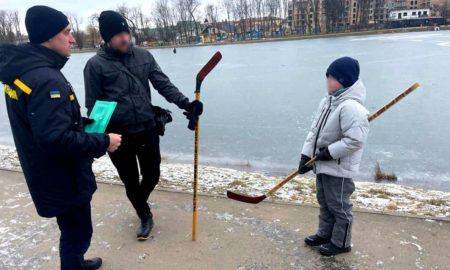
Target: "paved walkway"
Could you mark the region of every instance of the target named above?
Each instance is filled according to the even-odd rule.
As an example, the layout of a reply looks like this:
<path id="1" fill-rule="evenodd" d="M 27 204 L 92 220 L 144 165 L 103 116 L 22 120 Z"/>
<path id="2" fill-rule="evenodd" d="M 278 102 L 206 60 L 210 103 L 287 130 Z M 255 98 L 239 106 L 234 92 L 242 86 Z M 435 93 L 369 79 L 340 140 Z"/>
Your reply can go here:
<path id="1" fill-rule="evenodd" d="M 391 216 L 359 212 L 355 213 L 353 252 L 334 258 L 322 258 L 316 251 L 303 246 L 302 238 L 316 230 L 318 209 L 314 207 L 264 203 L 255 206 L 234 202 L 225 198 L 201 196 L 200 201 L 198 242 L 191 242 L 191 194 L 157 191 L 151 197 L 156 224 L 152 234 L 152 239 L 146 242 L 137 242 L 135 236 L 138 220 L 125 196 L 123 187 L 100 184 L 93 201 L 94 238 L 88 256 L 101 256 L 104 260 L 104 269 L 124 269 L 129 270 L 154 269 L 350 269 L 450 269 L 450 222 L 429 220 L 417 218 Z M 0 171 L 0 269 L 59 269 L 58 242 L 59 233 L 54 219 L 43 219 L 38 217 L 30 198 L 22 174 L 12 172 Z"/>

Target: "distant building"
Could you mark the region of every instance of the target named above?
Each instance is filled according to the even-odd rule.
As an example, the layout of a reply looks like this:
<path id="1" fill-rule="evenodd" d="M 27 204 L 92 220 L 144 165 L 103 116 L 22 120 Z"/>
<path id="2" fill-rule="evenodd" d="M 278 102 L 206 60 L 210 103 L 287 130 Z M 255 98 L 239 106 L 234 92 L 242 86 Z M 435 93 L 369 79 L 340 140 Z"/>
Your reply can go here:
<path id="1" fill-rule="evenodd" d="M 431 13 L 431 9 L 410 9 L 408 10 L 401 10 L 391 11 L 390 14 L 390 20 L 413 19 L 425 17 L 429 17 Z"/>
<path id="2" fill-rule="evenodd" d="M 293 33 L 306 34 L 349 31 L 351 30 L 384 28 L 393 17 L 391 16 L 400 16 L 403 18 L 405 13 L 407 18 L 422 18 L 426 16 L 434 16 L 433 3 L 431 0 L 292 0 L 289 2 L 288 19 L 288 26 Z M 440 0 L 433 0 L 435 2 Z"/>

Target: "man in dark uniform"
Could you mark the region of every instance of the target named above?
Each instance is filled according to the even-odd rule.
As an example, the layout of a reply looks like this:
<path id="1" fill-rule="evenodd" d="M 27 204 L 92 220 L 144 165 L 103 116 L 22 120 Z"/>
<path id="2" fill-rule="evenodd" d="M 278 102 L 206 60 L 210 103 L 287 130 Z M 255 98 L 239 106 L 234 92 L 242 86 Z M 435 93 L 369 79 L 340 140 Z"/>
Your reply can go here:
<path id="1" fill-rule="evenodd" d="M 119 147 L 121 139 L 120 135 L 112 134 L 85 134 L 79 105 L 73 89 L 60 70 L 66 62 L 71 53 L 71 48 L 75 42 L 67 18 L 63 13 L 45 6 L 34 6 L 27 11 L 25 22 L 29 37 L 30 43 L 17 46 L 13 45 L 4 45 L 0 47 L 0 80 L 4 84 L 7 108 L 16 148 L 29 190 L 39 215 L 48 218 L 56 217 L 61 234 L 60 247 L 61 270 L 99 269 L 102 263 L 100 257 L 84 261 L 84 255 L 89 248 L 93 229 L 92 228 L 90 200 L 96 189 L 96 183 L 92 168 L 93 158 L 97 158 L 105 154 L 107 150 L 113 152 Z"/>
<path id="2" fill-rule="evenodd" d="M 118 101 L 118 106 L 112 117 L 108 131 L 123 134 L 123 143 L 120 149 L 114 153 L 110 153 L 110 157 L 126 189 L 126 193 L 141 220 L 141 225 L 137 231 L 137 238 L 142 241 L 147 239 L 153 227 L 153 216 L 147 201 L 151 193 L 159 181 L 161 156 L 160 158 L 159 138 L 155 121 L 155 111 L 152 107 L 149 79 L 155 89 L 170 102 L 175 104 L 181 109 L 186 110 L 187 119 L 195 121 L 202 112 L 203 106 L 201 102 L 197 101 L 190 102 L 170 81 L 168 77 L 164 74 L 152 55 L 149 51 L 132 46 L 130 33 L 127 22 L 119 13 L 112 11 L 105 11 L 100 14 L 99 21 L 100 32 L 104 42 L 97 54 L 88 61 L 84 71 L 85 79 L 86 105 L 89 114 L 96 100 Z M 140 183 L 139 174 L 143 175 Z"/>

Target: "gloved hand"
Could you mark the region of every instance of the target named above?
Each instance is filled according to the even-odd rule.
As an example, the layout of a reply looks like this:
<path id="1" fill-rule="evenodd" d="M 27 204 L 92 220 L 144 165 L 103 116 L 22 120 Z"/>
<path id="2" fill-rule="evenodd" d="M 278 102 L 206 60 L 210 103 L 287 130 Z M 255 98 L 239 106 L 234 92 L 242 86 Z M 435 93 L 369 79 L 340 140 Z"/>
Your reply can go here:
<path id="1" fill-rule="evenodd" d="M 187 107 L 185 112 L 183 113 L 189 121 L 189 123 L 188 128 L 191 130 L 195 130 L 199 116 L 203 113 L 203 103 L 197 100 L 192 101 Z"/>
<path id="2" fill-rule="evenodd" d="M 86 126 L 95 122 L 95 121 L 96 120 L 85 117 L 82 117 L 81 120 L 82 125 L 85 126 Z"/>
<path id="3" fill-rule="evenodd" d="M 301 157 L 301 159 L 299 165 L 299 172 L 300 174 L 304 174 L 312 170 L 314 168 L 311 166 L 306 166 L 306 162 L 307 164 L 311 159 L 311 158 L 307 156 L 302 154 Z"/>
<path id="4" fill-rule="evenodd" d="M 328 147 L 324 147 L 326 148 L 321 148 L 319 149 L 320 151 L 318 155 L 317 153 L 316 160 L 321 161 L 329 161 L 333 160 L 333 158 L 330 153 L 328 149 Z"/>

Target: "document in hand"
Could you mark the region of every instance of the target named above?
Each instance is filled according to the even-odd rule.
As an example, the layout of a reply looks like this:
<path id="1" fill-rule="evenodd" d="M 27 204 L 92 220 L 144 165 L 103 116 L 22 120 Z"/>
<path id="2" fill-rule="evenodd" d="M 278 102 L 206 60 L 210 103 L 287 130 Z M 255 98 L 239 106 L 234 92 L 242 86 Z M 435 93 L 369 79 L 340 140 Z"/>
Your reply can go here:
<path id="1" fill-rule="evenodd" d="M 89 117 L 95 121 L 91 124 L 87 125 L 85 128 L 85 133 L 103 133 L 105 132 L 110 120 L 117 105 L 117 102 L 101 101 L 96 101 L 93 109 Z"/>

